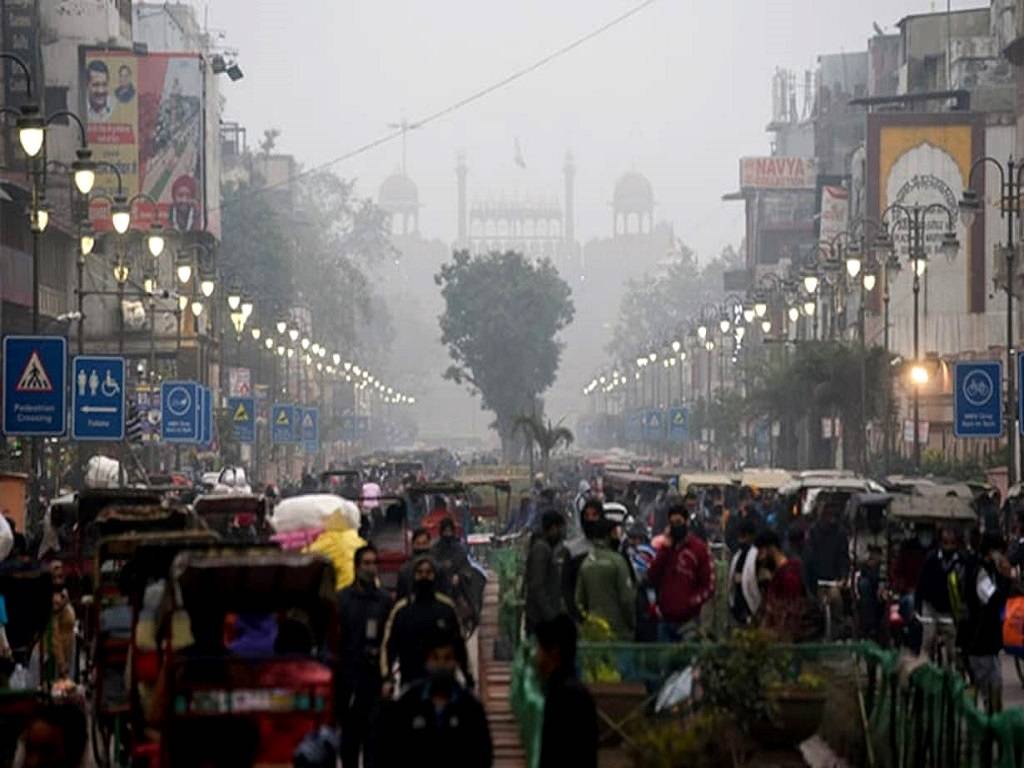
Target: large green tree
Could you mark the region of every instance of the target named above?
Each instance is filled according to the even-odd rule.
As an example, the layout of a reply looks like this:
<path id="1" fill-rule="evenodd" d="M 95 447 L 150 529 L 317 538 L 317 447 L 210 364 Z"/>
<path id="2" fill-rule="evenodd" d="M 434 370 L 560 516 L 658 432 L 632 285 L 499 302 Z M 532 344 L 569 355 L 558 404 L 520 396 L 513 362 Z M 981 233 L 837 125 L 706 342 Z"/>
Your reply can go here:
<path id="1" fill-rule="evenodd" d="M 469 386 L 471 392 L 481 396 L 481 407 L 496 414 L 493 426 L 498 433 L 507 457 L 512 453 L 516 418 L 523 413 L 530 412 L 536 397 L 554 382 L 563 348 L 556 335 L 573 320 L 574 312 L 570 289 L 549 260 L 532 261 L 513 251 L 472 257 L 466 250 L 454 254 L 451 262 L 444 264 L 435 278 L 445 303 L 445 310 L 440 319 L 442 338 L 454 363 L 444 373 L 444 378 Z"/>

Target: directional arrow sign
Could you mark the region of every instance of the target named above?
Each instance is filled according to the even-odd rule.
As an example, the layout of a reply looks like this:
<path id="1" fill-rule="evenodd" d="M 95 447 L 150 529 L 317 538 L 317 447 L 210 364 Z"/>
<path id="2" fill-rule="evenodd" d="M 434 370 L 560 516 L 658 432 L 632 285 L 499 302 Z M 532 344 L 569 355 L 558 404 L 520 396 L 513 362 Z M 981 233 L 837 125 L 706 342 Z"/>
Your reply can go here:
<path id="1" fill-rule="evenodd" d="M 73 359 L 72 374 L 72 438 L 81 441 L 120 441 L 124 439 L 126 406 L 125 391 L 125 378 L 126 366 L 124 358 L 101 356 L 77 356 Z"/>

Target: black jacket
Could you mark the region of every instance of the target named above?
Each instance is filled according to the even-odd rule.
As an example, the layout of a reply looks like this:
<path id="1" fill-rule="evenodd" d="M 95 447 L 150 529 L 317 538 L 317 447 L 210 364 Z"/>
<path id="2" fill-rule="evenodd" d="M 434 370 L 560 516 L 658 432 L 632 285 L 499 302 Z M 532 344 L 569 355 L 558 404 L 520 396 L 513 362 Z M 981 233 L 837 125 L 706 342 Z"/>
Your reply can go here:
<path id="1" fill-rule="evenodd" d="M 808 580 L 808 587 L 812 592 L 817 590 L 817 580 L 836 581 L 846 579 L 849 575 L 850 564 L 849 553 L 849 541 L 846 533 L 837 523 L 825 524 L 820 522 L 812 526 L 809 532 L 804 559 Z"/>
<path id="2" fill-rule="evenodd" d="M 472 694 L 456 685 L 453 697 L 441 712 L 437 711 L 431 697 L 430 681 L 424 680 L 410 688 L 401 698 L 383 709 L 379 726 L 378 761 L 381 766 L 415 766 L 419 768 L 490 768 L 493 761 L 493 752 L 488 723 L 482 705 Z"/>
<path id="3" fill-rule="evenodd" d="M 545 699 L 539 768 L 597 768 L 598 725 L 595 703 L 587 688 L 573 675 L 558 673 L 550 679 L 545 687 Z"/>
<path id="4" fill-rule="evenodd" d="M 342 686 L 354 684 L 358 680 L 374 681 L 378 690 L 380 686 L 380 651 L 385 628 L 392 606 L 392 601 L 387 593 L 376 587 L 368 590 L 354 584 L 340 591 L 337 598 L 340 632 L 339 663 Z"/>
<path id="5" fill-rule="evenodd" d="M 533 537 L 528 556 L 525 571 L 525 616 L 527 631 L 532 632 L 539 623 L 550 620 L 566 611 L 563 600 L 561 566 L 559 559 L 560 550 L 552 547 L 545 537 L 538 534 Z"/>
<path id="6" fill-rule="evenodd" d="M 1002 614 L 1010 589 L 1009 581 L 997 571 L 994 564 L 988 561 L 979 560 L 969 568 L 963 588 L 968 614 L 963 640 L 966 653 L 971 656 L 989 656 L 998 654 L 1003 649 Z M 984 604 L 978 593 L 978 583 L 983 580 L 987 580 L 988 585 L 994 588 L 994 592 Z"/>
<path id="7" fill-rule="evenodd" d="M 941 555 L 941 549 L 934 549 L 927 557 L 921 572 L 915 595 L 915 607 L 919 610 L 926 601 L 937 611 L 944 614 L 951 614 L 952 610 L 949 589 L 949 573 L 960 566 L 959 552 L 944 560 Z"/>
<path id="8" fill-rule="evenodd" d="M 453 635 L 458 664 L 468 682 L 472 685 L 473 681 L 469 667 L 467 653 L 458 618 L 452 601 L 446 595 L 435 593 L 430 597 L 405 597 L 396 602 L 385 625 L 381 658 L 381 674 L 386 679 L 392 678 L 394 662 L 398 662 L 403 685 L 409 685 L 425 677 L 426 645 L 431 634 L 437 630 L 450 631 Z"/>

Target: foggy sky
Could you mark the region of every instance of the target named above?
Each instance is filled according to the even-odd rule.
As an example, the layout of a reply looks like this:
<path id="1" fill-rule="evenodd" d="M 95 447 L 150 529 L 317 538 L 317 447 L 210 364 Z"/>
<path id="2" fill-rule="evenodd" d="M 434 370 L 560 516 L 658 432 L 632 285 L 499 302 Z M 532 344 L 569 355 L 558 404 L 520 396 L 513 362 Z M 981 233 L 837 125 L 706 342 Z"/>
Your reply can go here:
<path id="1" fill-rule="evenodd" d="M 409 136 L 409 175 L 419 184 L 423 234 L 449 241 L 455 237 L 455 155 L 461 149 L 468 155 L 471 198 L 503 190 L 562 197 L 561 166 L 568 148 L 577 162 L 577 239 L 608 236 L 611 224 L 609 202 L 615 178 L 633 168 L 650 177 L 657 200 L 656 218 L 673 222 L 677 235 L 707 257 L 742 237 L 742 206 L 718 199 L 736 187 L 740 155 L 768 153 L 768 135 L 763 131 L 770 115 L 770 77 L 776 65 L 802 70 L 813 67 L 816 54 L 863 50 L 875 20 L 889 32 L 900 17 L 946 7 L 927 0 L 663 0 L 538 72 Z M 303 164 L 320 164 L 386 132 L 388 123 L 433 112 L 568 43 L 636 4 L 631 0 L 209 0 L 209 27 L 225 31 L 227 43 L 238 48 L 245 79 L 224 85 L 225 118 L 247 126 L 251 148 L 268 126 L 281 129 L 280 151 L 294 153 Z M 341 176 L 359 178 L 361 193 L 374 196 L 382 179 L 401 165 L 400 140 L 334 167 Z M 513 164 L 513 144 L 518 136 L 528 169 Z M 953 9 L 988 5 L 978 1 L 954 0 Z"/>

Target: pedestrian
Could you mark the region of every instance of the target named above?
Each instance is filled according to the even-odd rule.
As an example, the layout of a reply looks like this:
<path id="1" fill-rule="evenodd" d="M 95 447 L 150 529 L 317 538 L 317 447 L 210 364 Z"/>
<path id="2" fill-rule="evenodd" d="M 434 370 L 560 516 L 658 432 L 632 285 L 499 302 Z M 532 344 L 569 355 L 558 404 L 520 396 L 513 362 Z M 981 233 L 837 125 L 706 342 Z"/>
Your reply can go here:
<path id="1" fill-rule="evenodd" d="M 377 729 L 378 739 L 377 749 L 381 766 L 416 766 L 420 768 L 489 768 L 493 761 L 493 750 L 488 723 L 483 707 L 470 691 L 459 684 L 455 676 L 465 649 L 461 637 L 449 628 L 436 626 L 427 628 L 421 642 L 424 655 L 424 677 L 407 689 L 400 699 L 384 709 Z"/>
<path id="2" fill-rule="evenodd" d="M 927 555 L 922 569 L 915 594 L 915 609 L 921 617 L 922 629 L 921 653 L 943 664 L 950 664 L 956 645 L 956 630 L 954 613 L 962 604 L 958 586 L 955 598 L 951 586 L 959 583 L 962 563 L 957 532 L 947 525 L 940 530 L 940 546 Z M 936 653 L 940 642 L 945 646 L 945 653 L 942 657 Z"/>
<path id="3" fill-rule="evenodd" d="M 759 623 L 763 628 L 776 634 L 780 640 L 792 642 L 800 637 L 807 604 L 807 592 L 803 579 L 803 566 L 798 558 L 785 556 L 777 533 L 770 529 L 763 529 L 754 540 L 757 553 L 758 570 L 766 570 L 770 577 L 763 591 L 763 609 Z"/>
<path id="4" fill-rule="evenodd" d="M 724 536 L 726 545 L 730 552 L 736 552 L 739 547 L 739 528 L 742 521 L 747 519 L 751 520 L 755 528 L 755 537 L 764 524 L 763 519 L 757 508 L 752 491 L 749 487 L 745 486 L 740 489 L 738 499 L 738 507 L 736 513 L 727 516 Z"/>
<path id="5" fill-rule="evenodd" d="M 468 687 L 473 687 L 473 677 L 468 665 L 468 658 L 454 604 L 449 597 L 436 590 L 437 569 L 430 555 L 421 555 L 413 563 L 413 588 L 410 595 L 396 602 L 387 620 L 382 641 L 381 658 L 382 695 L 388 699 L 393 692 L 396 661 L 402 684 L 405 688 L 426 676 L 426 638 L 435 628 L 451 632 L 458 636 L 457 648 L 458 660 Z"/>
<path id="6" fill-rule="evenodd" d="M 973 684 L 986 704 L 989 714 L 1002 710 L 1002 677 L 999 654 L 1003 646 L 1003 626 L 1002 615 L 1011 586 L 1012 567 L 1005 554 L 1006 544 L 998 530 L 984 533 L 980 543 L 977 562 L 968 573 L 964 590 L 968 613 L 964 636 L 964 647 Z"/>
<path id="7" fill-rule="evenodd" d="M 368 735 L 371 719 L 379 707 L 382 685 L 380 656 L 384 627 L 391 610 L 391 599 L 378 585 L 378 552 L 372 544 L 357 549 L 354 558 L 356 581 L 337 595 L 340 632 L 339 654 L 340 672 L 337 683 L 339 720 L 342 730 L 341 759 L 344 768 L 359 768 L 361 755 L 363 768 L 371 768 L 375 763 Z"/>
<path id="8" fill-rule="evenodd" d="M 689 531 L 687 509 L 684 502 L 677 494 L 668 500 L 669 544 L 659 550 L 648 572 L 648 582 L 657 592 L 657 604 L 661 619 L 658 630 L 660 642 L 678 642 L 696 631 L 701 609 L 714 593 L 715 583 L 709 550 L 705 542 Z"/>
<path id="9" fill-rule="evenodd" d="M 541 532 L 532 537 L 525 570 L 526 597 L 525 604 L 526 633 L 532 634 L 538 624 L 551 620 L 565 612 L 562 593 L 561 570 L 561 558 L 565 555 L 561 545 L 565 530 L 565 521 L 561 513 L 555 510 L 549 510 L 542 515 Z"/>
<path id="10" fill-rule="evenodd" d="M 457 536 L 455 521 L 449 517 L 442 520 L 439 526 L 439 538 L 432 548 L 430 553 L 438 567 L 440 575 L 451 589 L 445 592 L 451 596 L 454 591 L 460 587 L 460 581 L 466 578 L 468 572 L 472 569 L 466 549 Z"/>
<path id="11" fill-rule="evenodd" d="M 847 534 L 837 520 L 842 511 L 842 506 L 833 502 L 826 502 L 821 508 L 818 519 L 809 529 L 804 560 L 806 581 L 811 592 L 828 601 L 832 616 L 837 620 L 844 614 L 842 593 L 839 585 L 848 583 L 850 572 L 849 541 Z"/>
<path id="12" fill-rule="evenodd" d="M 413 576 L 413 565 L 417 558 L 431 553 L 431 534 L 426 528 L 420 527 L 413 532 L 411 543 L 411 557 L 400 569 L 397 576 L 396 589 L 396 600 L 409 596 L 412 590 Z M 443 593 L 448 594 L 447 582 L 443 573 L 438 573 L 437 588 Z"/>
<path id="13" fill-rule="evenodd" d="M 544 688 L 544 714 L 541 733 L 539 768 L 596 768 L 598 735 L 596 707 L 592 696 L 578 678 L 576 672 L 577 630 L 571 619 L 564 614 L 536 626 L 537 649 L 535 659 L 538 675 Z"/>
<path id="14" fill-rule="evenodd" d="M 611 525 L 608 521 L 602 520 L 586 525 L 591 549 L 580 567 L 576 586 L 575 601 L 582 616 L 586 618 L 592 617 L 606 622 L 614 640 L 629 641 L 634 639 L 636 616 L 636 590 L 627 561 L 621 554 L 612 550 L 609 541 Z"/>
<path id="15" fill-rule="evenodd" d="M 562 572 L 562 584 L 563 602 L 573 619 L 579 624 L 582 620 L 576 601 L 576 590 L 580 570 L 585 559 L 592 549 L 591 534 L 596 533 L 598 524 L 603 520 L 603 502 L 597 498 L 587 498 L 580 514 L 580 526 L 583 536 L 577 535 L 565 542 L 566 552 Z"/>
<path id="16" fill-rule="evenodd" d="M 855 582 L 858 611 L 859 634 L 861 638 L 880 643 L 882 620 L 884 609 L 882 598 L 882 586 L 881 571 L 882 551 L 880 546 L 872 544 L 868 546 L 868 554 L 867 559 L 858 571 Z"/>
<path id="17" fill-rule="evenodd" d="M 75 703 L 47 703 L 31 717 L 21 735 L 22 763 L 23 768 L 78 768 L 82 763 L 87 743 L 87 721 L 84 713 Z"/>
<path id="18" fill-rule="evenodd" d="M 741 521 L 738 531 L 738 548 L 730 563 L 729 574 L 729 593 L 728 598 L 730 614 L 737 625 L 746 626 L 752 622 L 761 605 L 761 595 L 757 578 L 757 549 L 753 544 L 756 533 L 756 528 L 753 520 L 748 518 Z"/>

